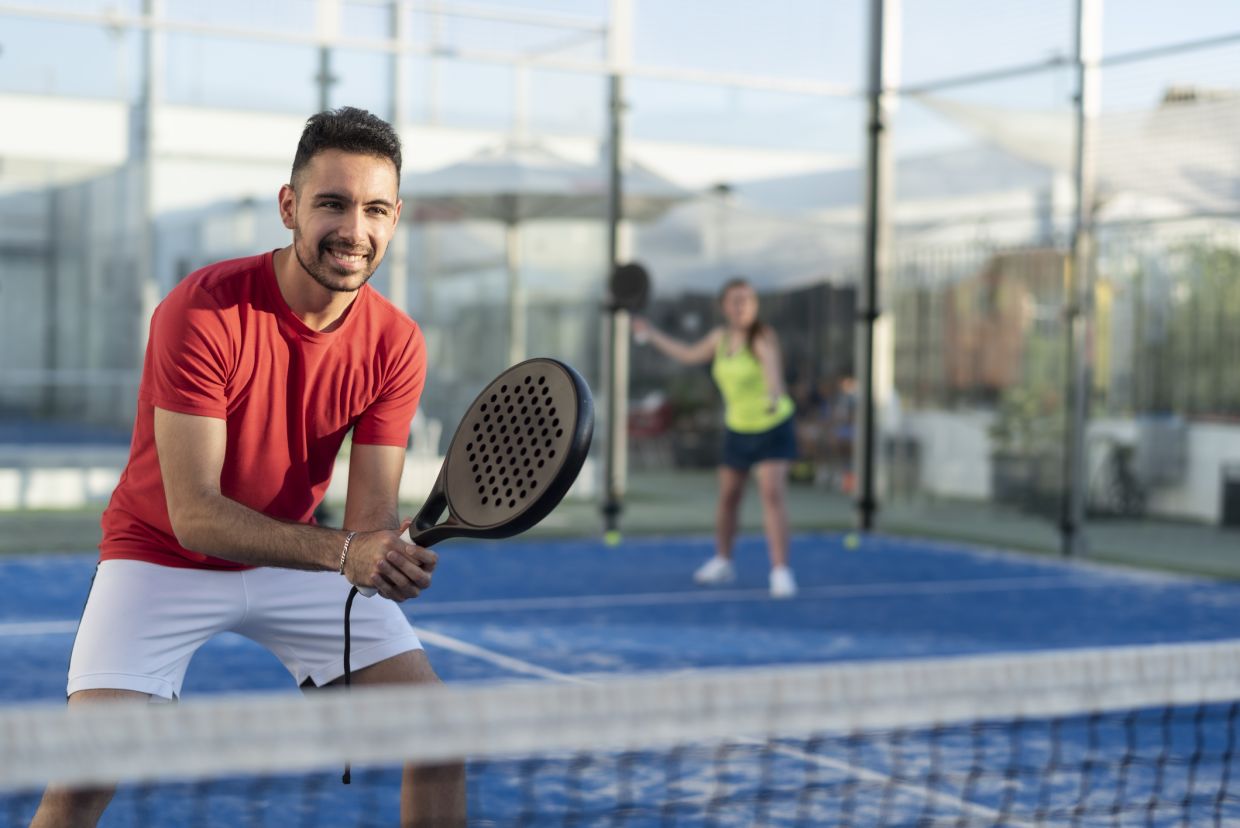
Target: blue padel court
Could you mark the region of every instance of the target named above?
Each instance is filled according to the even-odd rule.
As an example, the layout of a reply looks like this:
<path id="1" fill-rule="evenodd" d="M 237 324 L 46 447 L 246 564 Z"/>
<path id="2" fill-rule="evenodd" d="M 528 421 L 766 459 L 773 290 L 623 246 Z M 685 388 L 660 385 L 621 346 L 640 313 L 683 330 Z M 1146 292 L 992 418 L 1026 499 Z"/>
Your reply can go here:
<path id="1" fill-rule="evenodd" d="M 837 534 L 795 537 L 791 554 L 801 590 L 794 600 L 774 601 L 767 593 L 765 544 L 760 537 L 746 537 L 737 545 L 737 581 L 725 587 L 696 587 L 691 572 L 712 552 L 711 540 L 699 537 L 632 538 L 614 547 L 595 541 L 444 542 L 433 587 L 422 597 L 404 605 L 439 674 L 449 683 L 514 679 L 561 682 L 656 671 L 915 658 L 1240 638 L 1240 585 L 906 539 L 868 537 L 853 545 Z M 60 700 L 78 614 L 87 594 L 95 562 L 94 554 L 44 554 L 0 559 L 0 655 L 7 667 L 0 694 L 5 704 Z M 184 696 L 259 690 L 297 694 L 292 680 L 272 655 L 244 639 L 229 635 L 213 640 L 196 655 L 185 682 Z M 215 803 L 204 824 L 251 824 L 229 816 L 229 808 L 260 807 L 300 817 L 253 824 L 352 824 L 351 808 L 381 814 L 395 796 L 366 794 L 381 804 L 359 806 L 331 776 L 308 796 L 270 784 L 257 791 L 242 785 Z M 693 809 L 694 757 L 686 754 L 670 772 L 659 761 L 645 782 L 642 757 L 628 757 L 630 812 L 646 816 L 617 824 L 754 824 L 753 815 L 730 817 L 726 800 L 713 816 Z M 476 797 L 491 812 L 521 815 L 511 823 L 537 824 L 541 799 L 590 798 L 589 785 L 575 793 L 562 784 L 545 793 L 493 766 L 470 774 Z M 102 824 L 191 825 L 184 811 L 197 794 L 172 790 L 151 801 L 128 802 L 123 791 Z M 803 794 L 762 804 L 760 821 L 772 824 L 839 824 Z M 934 804 L 919 803 L 901 817 L 900 796 L 882 802 L 895 824 L 934 824 Z M 997 789 L 955 794 L 985 810 L 1012 792 Z M 978 734 L 949 735 L 938 751 L 978 751 Z M 1082 725 L 1080 740 L 1126 740 L 1122 731 L 1088 734 Z M 780 766 L 796 758 L 781 757 L 761 773 L 790 779 Z M 1159 778 L 1167 796 L 1183 796 L 1174 783 Z M 864 801 L 850 818 L 866 824 Z M 870 772 L 883 773 L 885 760 L 875 757 Z M 734 756 L 743 780 L 745 749 Z M 1125 786 L 1141 786 L 1139 767 Z M 678 805 L 666 804 L 674 783 Z M 1181 824 L 1179 816 L 1150 824 Z"/>

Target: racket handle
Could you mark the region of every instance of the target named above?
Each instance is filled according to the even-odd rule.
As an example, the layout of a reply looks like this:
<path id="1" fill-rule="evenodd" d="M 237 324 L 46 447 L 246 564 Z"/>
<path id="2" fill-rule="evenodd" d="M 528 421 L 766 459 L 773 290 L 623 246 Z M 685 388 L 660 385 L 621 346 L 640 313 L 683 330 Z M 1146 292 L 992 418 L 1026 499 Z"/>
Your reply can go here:
<path id="1" fill-rule="evenodd" d="M 376 594 L 377 590 L 375 588 L 358 586 L 356 588 L 359 594 L 365 597 L 372 597 Z"/>

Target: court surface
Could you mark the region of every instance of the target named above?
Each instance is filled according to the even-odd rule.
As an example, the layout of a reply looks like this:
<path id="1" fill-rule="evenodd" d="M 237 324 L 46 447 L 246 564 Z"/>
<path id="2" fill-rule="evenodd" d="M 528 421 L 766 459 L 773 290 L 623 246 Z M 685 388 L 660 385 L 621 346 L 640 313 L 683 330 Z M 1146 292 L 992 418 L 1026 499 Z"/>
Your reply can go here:
<path id="1" fill-rule="evenodd" d="M 634 538 L 612 548 L 592 540 L 444 542 L 433 588 L 405 606 L 440 676 L 450 682 L 518 678 L 557 681 L 588 680 L 596 675 L 718 667 L 917 657 L 1240 638 L 1240 584 L 1106 567 L 907 539 L 871 537 L 849 550 L 838 534 L 794 537 L 792 557 L 802 591 L 794 601 L 773 601 L 767 596 L 765 547 L 761 537 L 743 537 L 737 548 L 738 580 L 728 587 L 700 588 L 691 583 L 692 570 L 711 553 L 711 540 L 699 537 Z M 0 558 L 0 653 L 8 680 L 0 683 L 0 700 L 6 703 L 61 699 L 73 631 L 95 566 L 95 554 L 49 554 Z M 294 694 L 293 682 L 274 657 L 244 639 L 229 634 L 209 643 L 194 659 L 185 682 L 184 695 L 269 689 Z M 339 793 L 329 792 L 327 804 L 314 805 L 326 825 Z"/>

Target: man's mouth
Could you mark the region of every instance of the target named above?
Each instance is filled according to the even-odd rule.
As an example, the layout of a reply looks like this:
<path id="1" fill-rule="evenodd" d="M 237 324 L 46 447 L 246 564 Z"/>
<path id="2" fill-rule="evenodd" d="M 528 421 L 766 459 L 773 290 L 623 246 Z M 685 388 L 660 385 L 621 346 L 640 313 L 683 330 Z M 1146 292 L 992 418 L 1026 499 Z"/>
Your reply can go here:
<path id="1" fill-rule="evenodd" d="M 369 261 L 369 253 L 365 251 L 359 252 L 329 248 L 325 250 L 340 266 L 350 269 L 363 265 Z"/>

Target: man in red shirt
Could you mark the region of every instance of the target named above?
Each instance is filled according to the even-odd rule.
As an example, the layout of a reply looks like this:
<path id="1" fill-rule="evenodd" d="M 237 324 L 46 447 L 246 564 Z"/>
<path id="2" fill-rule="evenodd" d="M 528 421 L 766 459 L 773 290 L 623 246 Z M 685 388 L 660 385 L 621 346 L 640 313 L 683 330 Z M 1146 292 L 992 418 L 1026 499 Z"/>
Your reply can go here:
<path id="1" fill-rule="evenodd" d="M 418 325 L 365 284 L 380 263 L 399 220 L 400 139 L 387 123 L 359 109 L 343 108 L 309 118 L 296 151 L 290 182 L 279 190 L 279 214 L 294 236 L 290 246 L 254 257 L 218 263 L 192 274 L 170 292 L 153 314 L 140 389 L 130 459 L 103 517 L 101 558 L 74 646 L 68 688 L 70 706 L 120 698 L 176 699 L 192 652 L 217 632 L 236 631 L 271 648 L 302 686 L 325 686 L 341 681 L 343 640 L 340 618 L 350 585 L 372 587 L 387 600 L 357 601 L 352 617 L 352 681 L 364 684 L 438 682 L 410 624 L 396 605 L 430 587 L 436 553 L 401 540 L 411 521 L 398 519 L 397 498 L 409 429 L 426 377 L 425 343 Z M 401 796 L 402 824 L 464 824 L 464 769 L 455 765 L 406 771 Z M 111 798 L 112 790 L 48 789 L 32 826 L 95 825 Z M 343 530 L 316 526 L 312 517 L 327 488 L 337 452 L 351 429 L 352 447 Z"/>

